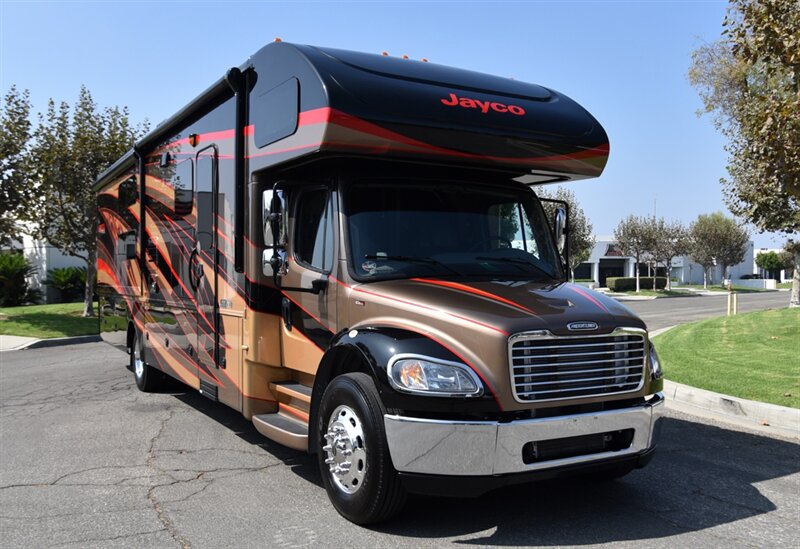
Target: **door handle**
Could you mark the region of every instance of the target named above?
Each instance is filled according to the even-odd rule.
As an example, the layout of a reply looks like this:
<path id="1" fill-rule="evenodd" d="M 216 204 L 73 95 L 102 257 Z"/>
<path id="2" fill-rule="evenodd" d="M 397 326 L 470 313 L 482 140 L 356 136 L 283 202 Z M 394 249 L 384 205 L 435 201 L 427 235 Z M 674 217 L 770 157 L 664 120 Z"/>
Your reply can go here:
<path id="1" fill-rule="evenodd" d="M 288 298 L 284 297 L 281 304 L 282 315 L 285 327 L 288 331 L 292 331 L 291 308 L 291 303 Z"/>

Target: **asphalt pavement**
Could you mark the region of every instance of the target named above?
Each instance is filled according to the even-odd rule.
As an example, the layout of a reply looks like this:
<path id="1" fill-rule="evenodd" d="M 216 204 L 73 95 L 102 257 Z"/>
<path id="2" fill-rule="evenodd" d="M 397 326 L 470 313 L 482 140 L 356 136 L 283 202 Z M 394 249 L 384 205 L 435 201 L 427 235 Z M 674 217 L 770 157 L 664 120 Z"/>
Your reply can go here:
<path id="1" fill-rule="evenodd" d="M 663 298 L 645 301 L 626 301 L 622 303 L 643 318 L 651 331 L 716 316 L 725 315 L 727 311 L 727 292 L 720 292 L 714 295 L 700 295 Z M 740 313 L 773 308 L 784 308 L 788 306 L 790 297 L 789 292 L 783 291 L 776 292 L 744 293 L 738 295 Z"/>
<path id="2" fill-rule="evenodd" d="M 311 547 L 572 546 L 594 544 L 616 546 L 709 546 L 800 547 L 800 444 L 668 410 L 660 447 L 651 465 L 607 485 L 573 481 L 547 482 L 500 490 L 476 499 L 414 498 L 396 521 L 371 528 L 358 527 L 339 517 L 328 502 L 313 458 L 267 441 L 238 413 L 175 384 L 172 391 L 155 394 L 139 393 L 126 366 L 128 356 L 101 343 L 3 353 L 0 358 L 0 542 L 3 547 Z"/>

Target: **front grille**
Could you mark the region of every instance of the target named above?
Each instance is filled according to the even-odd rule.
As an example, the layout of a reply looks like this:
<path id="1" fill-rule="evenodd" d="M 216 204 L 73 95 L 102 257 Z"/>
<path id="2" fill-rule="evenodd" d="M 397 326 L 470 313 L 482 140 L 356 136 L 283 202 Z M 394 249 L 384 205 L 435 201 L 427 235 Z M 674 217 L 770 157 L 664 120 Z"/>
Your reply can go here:
<path id="1" fill-rule="evenodd" d="M 645 363 L 645 338 L 643 333 L 628 331 L 618 331 L 610 335 L 557 337 L 552 335 L 530 334 L 519 334 L 509 339 L 509 350 L 512 380 L 515 398 L 521 402 L 534 402 L 597 397 L 638 391 L 643 386 Z"/>

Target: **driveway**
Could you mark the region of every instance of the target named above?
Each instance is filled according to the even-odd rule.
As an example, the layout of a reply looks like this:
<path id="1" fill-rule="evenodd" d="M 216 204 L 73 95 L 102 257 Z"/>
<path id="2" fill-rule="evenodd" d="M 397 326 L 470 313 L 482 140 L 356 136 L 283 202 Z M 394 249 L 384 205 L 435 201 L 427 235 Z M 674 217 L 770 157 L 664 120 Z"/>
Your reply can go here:
<path id="1" fill-rule="evenodd" d="M 477 499 L 413 499 L 399 520 L 373 528 L 356 527 L 338 516 L 329 504 L 313 459 L 265 440 L 237 413 L 176 384 L 172 392 L 145 395 L 135 388 L 126 355 L 101 343 L 3 353 L 0 357 L 0 527 L 2 547 L 308 547 L 577 546 L 593 544 L 627 547 L 723 546 L 800 547 L 800 444 L 767 437 L 668 411 L 661 446 L 649 467 L 604 486 L 572 481 L 548 482 L 501 490 Z"/>

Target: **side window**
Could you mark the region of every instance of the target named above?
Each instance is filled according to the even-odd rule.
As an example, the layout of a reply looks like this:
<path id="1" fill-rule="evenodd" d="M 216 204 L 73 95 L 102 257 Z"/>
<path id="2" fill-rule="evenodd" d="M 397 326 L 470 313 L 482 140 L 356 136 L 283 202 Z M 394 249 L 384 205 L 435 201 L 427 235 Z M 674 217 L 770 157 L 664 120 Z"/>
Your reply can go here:
<path id="1" fill-rule="evenodd" d="M 173 180 L 174 192 L 174 211 L 176 216 L 186 216 L 192 212 L 193 204 L 193 184 L 192 180 L 193 172 L 193 164 L 192 159 L 188 159 L 177 164 Z"/>
<path id="2" fill-rule="evenodd" d="M 298 125 L 299 101 L 299 82 L 295 77 L 290 79 L 260 95 L 254 102 L 252 109 L 255 126 L 254 142 L 257 147 L 261 148 L 295 133 Z"/>
<path id="3" fill-rule="evenodd" d="M 295 256 L 297 261 L 319 271 L 329 272 L 333 267 L 334 230 L 333 209 L 329 191 L 325 189 L 316 189 L 303 192 L 298 196 L 298 206 L 296 210 L 296 217 L 294 241 Z"/>

